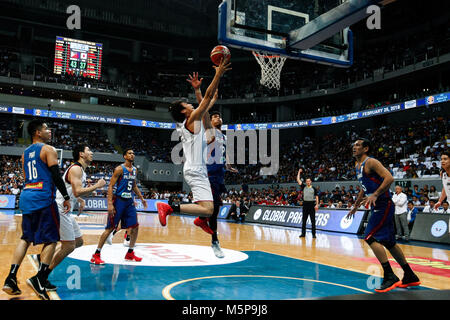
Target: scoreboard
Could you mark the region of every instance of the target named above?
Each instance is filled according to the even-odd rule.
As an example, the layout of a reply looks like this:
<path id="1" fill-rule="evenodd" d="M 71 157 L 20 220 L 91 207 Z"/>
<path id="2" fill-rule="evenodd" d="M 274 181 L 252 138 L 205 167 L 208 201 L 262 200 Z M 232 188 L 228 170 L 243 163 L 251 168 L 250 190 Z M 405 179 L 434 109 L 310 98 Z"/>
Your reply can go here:
<path id="1" fill-rule="evenodd" d="M 62 75 L 66 74 L 79 76 L 96 79 L 100 79 L 101 75 L 102 53 L 103 47 L 101 43 L 97 43 L 57 36 L 56 39 L 55 50 L 54 73 Z"/>

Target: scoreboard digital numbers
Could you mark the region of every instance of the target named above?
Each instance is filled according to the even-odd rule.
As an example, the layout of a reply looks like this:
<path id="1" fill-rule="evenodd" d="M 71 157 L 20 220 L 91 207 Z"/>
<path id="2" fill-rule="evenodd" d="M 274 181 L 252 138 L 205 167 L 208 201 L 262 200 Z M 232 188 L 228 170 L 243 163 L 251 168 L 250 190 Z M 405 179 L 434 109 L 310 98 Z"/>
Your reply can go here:
<path id="1" fill-rule="evenodd" d="M 101 43 L 97 43 L 56 36 L 55 52 L 54 73 L 62 75 L 66 74 L 79 76 L 96 79 L 100 79 L 101 75 L 102 53 L 103 47 Z"/>

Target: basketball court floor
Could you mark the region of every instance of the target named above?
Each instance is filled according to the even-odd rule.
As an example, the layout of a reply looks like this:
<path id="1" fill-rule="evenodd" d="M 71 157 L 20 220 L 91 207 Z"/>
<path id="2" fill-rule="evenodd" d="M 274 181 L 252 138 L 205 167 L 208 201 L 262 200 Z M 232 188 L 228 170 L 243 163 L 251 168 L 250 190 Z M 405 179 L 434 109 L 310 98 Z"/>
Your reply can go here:
<path id="1" fill-rule="evenodd" d="M 372 290 L 381 283 L 382 270 L 373 254 L 363 240 L 354 235 L 318 231 L 316 239 L 312 239 L 310 232 L 305 238 L 299 238 L 299 229 L 218 220 L 219 239 L 225 254 L 223 259 L 216 258 L 210 246 L 211 237 L 193 224 L 194 217 L 184 215 L 170 216 L 166 227 L 161 227 L 156 213 L 139 213 L 140 227 L 136 254 L 144 259 L 139 263 L 126 262 L 124 258 L 127 248 L 123 246 L 123 232 L 116 234 L 112 245 L 105 244 L 101 254 L 106 265 L 92 265 L 89 261 L 96 247 L 99 236 L 104 229 L 107 213 L 98 213 L 81 214 L 77 219 L 82 230 L 85 243 L 83 247 L 75 250 L 51 275 L 49 280 L 58 287 L 58 291 L 49 295 L 54 300 L 257 300 L 316 299 L 376 293 Z M 418 293 L 450 289 L 450 246 L 413 241 L 400 244 L 409 262 L 420 278 L 422 286 L 404 289 L 397 288 L 393 291 Z M 9 271 L 13 251 L 21 235 L 21 216 L 11 211 L 0 211 L 0 280 L 3 282 Z M 22 296 L 10 296 L 1 291 L 0 300 L 12 299 L 37 300 L 36 294 L 27 286 L 25 280 L 35 274 L 38 265 L 32 255 L 40 252 L 41 246 L 31 247 L 19 271 L 18 278 Z M 391 259 L 394 271 L 401 278 L 404 271 Z"/>

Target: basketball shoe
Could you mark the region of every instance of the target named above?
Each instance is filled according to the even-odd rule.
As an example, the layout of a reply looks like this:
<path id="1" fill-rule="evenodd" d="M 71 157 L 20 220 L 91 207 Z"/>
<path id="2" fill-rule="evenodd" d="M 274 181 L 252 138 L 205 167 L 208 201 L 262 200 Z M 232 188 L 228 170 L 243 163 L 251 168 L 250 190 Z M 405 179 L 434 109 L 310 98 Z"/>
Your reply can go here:
<path id="1" fill-rule="evenodd" d="M 163 226 L 165 226 L 167 222 L 167 216 L 171 214 L 173 211 L 173 210 L 170 205 L 167 204 L 162 202 L 158 202 L 160 203 L 157 203 L 157 207 L 159 218 L 160 224 Z"/>
<path id="2" fill-rule="evenodd" d="M 202 228 L 205 232 L 209 234 L 213 234 L 214 233 L 212 229 L 209 227 L 208 223 L 209 219 L 207 218 L 202 218 L 198 217 L 194 220 L 194 224 L 199 227 Z"/>
<path id="3" fill-rule="evenodd" d="M 382 283 L 380 287 L 374 290 L 377 292 L 382 293 L 387 292 L 397 287 L 402 283 L 398 277 L 393 273 L 392 273 L 385 275 Z"/>
<path id="4" fill-rule="evenodd" d="M 212 248 L 214 253 L 217 258 L 224 258 L 224 256 L 223 251 L 222 251 L 218 241 L 214 241 L 213 243 L 212 241 Z"/>
<path id="5" fill-rule="evenodd" d="M 93 254 L 93 255 L 90 261 L 92 264 L 101 265 L 105 263 L 102 259 L 101 261 L 100 255 L 99 253 L 97 254 Z"/>
<path id="6" fill-rule="evenodd" d="M 50 300 L 50 299 L 43 284 L 41 284 L 39 278 L 36 276 L 30 277 L 27 281 L 28 284 L 38 296 L 40 298 L 43 300 Z"/>
<path id="7" fill-rule="evenodd" d="M 418 277 L 414 274 L 406 274 L 406 272 L 399 286 L 401 288 L 406 288 L 412 286 L 419 286 L 421 283 Z"/>
<path id="8" fill-rule="evenodd" d="M 4 292 L 10 295 L 19 295 L 22 293 L 17 284 L 17 280 L 15 277 L 9 276 L 8 276 L 5 281 L 4 285 L 2 289 Z"/>
<path id="9" fill-rule="evenodd" d="M 126 257 L 125 255 L 125 260 L 130 261 L 141 262 L 142 260 L 142 258 L 135 256 L 134 251 L 130 252 L 127 252 Z"/>

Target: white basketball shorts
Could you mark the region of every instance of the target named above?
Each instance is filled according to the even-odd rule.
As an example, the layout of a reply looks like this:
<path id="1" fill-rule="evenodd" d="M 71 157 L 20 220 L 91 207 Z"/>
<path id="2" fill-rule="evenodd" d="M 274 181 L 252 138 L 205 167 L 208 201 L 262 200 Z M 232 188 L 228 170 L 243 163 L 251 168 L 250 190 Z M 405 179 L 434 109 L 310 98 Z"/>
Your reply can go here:
<path id="1" fill-rule="evenodd" d="M 81 231 L 78 224 L 75 219 L 74 215 L 71 214 L 71 212 L 65 213 L 63 213 L 64 207 L 63 209 L 63 205 L 58 203 L 58 208 L 60 215 L 60 241 L 75 241 L 75 239 L 81 237 L 82 235 Z"/>
<path id="2" fill-rule="evenodd" d="M 208 177 L 206 166 L 201 167 L 187 168 L 183 170 L 184 178 L 186 182 L 189 186 L 193 195 L 193 201 L 194 203 L 202 201 L 213 201 L 213 198 L 210 183 Z"/>

